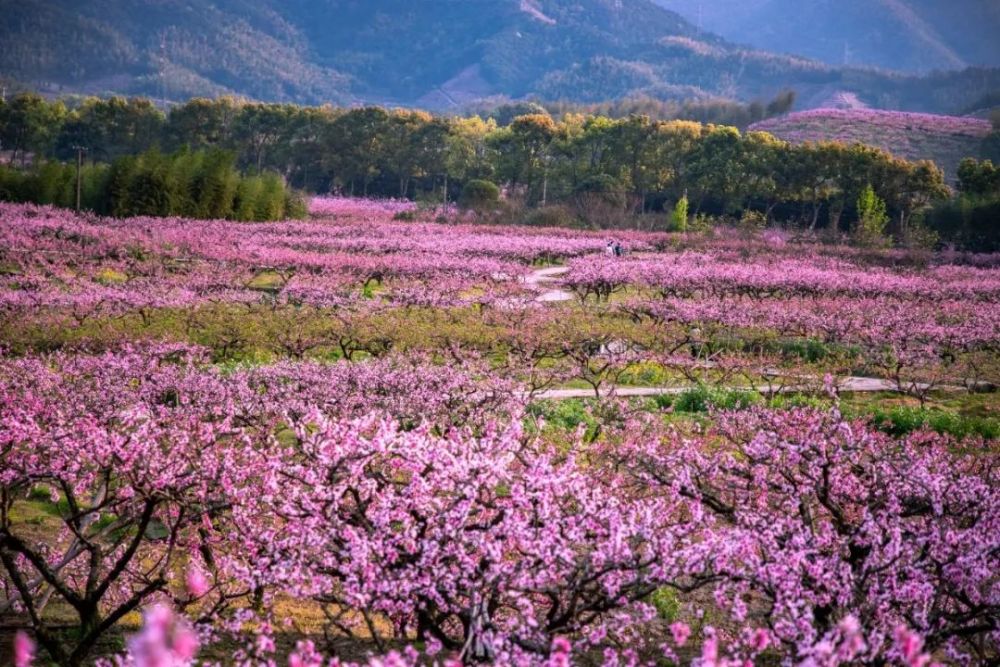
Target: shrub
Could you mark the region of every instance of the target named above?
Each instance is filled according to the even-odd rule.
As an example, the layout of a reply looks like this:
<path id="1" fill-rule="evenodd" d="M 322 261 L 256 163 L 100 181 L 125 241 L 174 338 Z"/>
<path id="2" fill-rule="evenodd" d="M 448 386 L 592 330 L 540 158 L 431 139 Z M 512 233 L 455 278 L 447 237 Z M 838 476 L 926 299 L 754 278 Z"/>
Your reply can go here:
<path id="1" fill-rule="evenodd" d="M 711 409 L 738 410 L 762 403 L 763 399 L 760 395 L 754 392 L 742 390 L 712 388 L 705 385 L 699 385 L 678 395 L 673 402 L 674 411 L 696 413 L 709 411 Z"/>
<path id="2" fill-rule="evenodd" d="M 258 200 L 260 199 L 263 188 L 263 181 L 258 177 L 249 177 L 241 180 L 237 189 L 233 210 L 233 219 L 246 222 L 256 220 Z"/>
<path id="3" fill-rule="evenodd" d="M 705 233 L 711 231 L 713 228 L 713 219 L 707 214 L 699 212 L 689 224 L 689 230 L 698 233 Z"/>
<path id="4" fill-rule="evenodd" d="M 306 198 L 302 193 L 288 189 L 285 194 L 284 217 L 292 219 L 305 219 L 308 215 L 308 202 Z"/>
<path id="5" fill-rule="evenodd" d="M 622 208 L 625 204 L 625 190 L 619 180 L 608 174 L 596 174 L 583 180 L 575 189 L 575 197 L 585 205 L 596 202 L 612 208 Z"/>
<path id="6" fill-rule="evenodd" d="M 929 429 L 943 435 L 949 435 L 959 439 L 971 436 L 980 436 L 987 439 L 994 439 L 1000 437 L 1000 422 L 996 419 L 960 415 L 955 413 L 941 410 L 907 406 L 899 406 L 889 409 L 876 409 L 871 414 L 872 422 L 879 428 L 887 433 L 899 437 L 924 429 Z"/>
<path id="7" fill-rule="evenodd" d="M 459 203 L 462 208 L 478 211 L 492 209 L 500 202 L 500 190 L 498 186 L 491 182 L 486 180 L 472 180 L 465 185 L 462 191 Z"/>
<path id="8" fill-rule="evenodd" d="M 568 431 L 572 431 L 584 425 L 586 430 L 584 439 L 592 439 L 600 427 L 599 423 L 585 401 L 577 399 L 558 401 L 544 401 L 531 404 L 527 411 L 528 415 L 544 419 L 547 423 Z"/>
<path id="9" fill-rule="evenodd" d="M 527 215 L 524 221 L 525 225 L 540 227 L 579 227 L 579 220 L 569 209 L 563 206 L 554 205 L 531 210 Z"/>
<path id="10" fill-rule="evenodd" d="M 764 229 L 767 224 L 767 219 L 764 213 L 751 209 L 748 209 L 743 212 L 738 224 L 738 227 L 744 230 L 751 231 L 759 231 Z"/>

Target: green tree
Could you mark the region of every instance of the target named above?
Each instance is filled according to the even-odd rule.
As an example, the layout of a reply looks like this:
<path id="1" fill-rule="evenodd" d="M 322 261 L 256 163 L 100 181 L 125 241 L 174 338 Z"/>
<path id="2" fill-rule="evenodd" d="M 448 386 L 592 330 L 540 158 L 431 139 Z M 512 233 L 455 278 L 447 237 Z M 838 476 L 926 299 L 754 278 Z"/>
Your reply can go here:
<path id="1" fill-rule="evenodd" d="M 56 156 L 66 160 L 75 158 L 77 146 L 86 147 L 90 159 L 110 162 L 124 155 L 136 155 L 160 144 L 166 117 L 149 99 L 113 97 L 107 99 L 88 98 L 77 108 L 70 112 L 56 142 Z"/>
<path id="2" fill-rule="evenodd" d="M 171 159 L 154 150 L 141 155 L 136 163 L 136 169 L 128 185 L 128 204 L 126 216 L 168 216 L 174 213 L 178 198 L 178 183 L 171 177 Z"/>
<path id="3" fill-rule="evenodd" d="M 860 243 L 864 245 L 883 245 L 887 240 L 885 233 L 889 220 L 885 201 L 878 196 L 869 183 L 862 191 L 857 200 L 858 221 L 856 229 L 856 235 Z"/>
<path id="4" fill-rule="evenodd" d="M 557 125 L 548 114 L 535 114 L 516 117 L 508 127 L 497 131 L 491 138 L 492 145 L 500 152 L 500 161 L 498 165 L 498 173 L 513 186 L 523 185 L 527 187 L 529 200 L 545 202 L 547 198 L 550 147 L 558 131 Z"/>
<path id="5" fill-rule="evenodd" d="M 290 120 L 294 112 L 292 105 L 262 104 L 247 104 L 240 107 L 234 122 L 232 134 L 234 143 L 238 148 L 241 155 L 245 156 L 245 164 L 253 165 L 259 176 L 263 171 L 266 152 L 286 136 L 290 130 Z"/>
<path id="6" fill-rule="evenodd" d="M 657 176 L 654 160 L 656 145 L 650 138 L 656 131 L 656 127 L 647 116 L 632 116 L 616 123 L 611 132 L 614 148 L 615 160 L 620 166 L 634 195 L 639 200 L 641 212 L 645 212 L 647 195 L 657 185 Z"/>
<path id="7" fill-rule="evenodd" d="M 335 119 L 331 124 L 323 143 L 326 156 L 325 168 L 330 172 L 332 184 L 346 188 L 351 195 L 360 194 L 367 197 L 372 182 L 381 175 L 385 164 L 386 139 L 389 115 L 385 110 L 377 107 L 367 107 L 359 109 L 353 109 Z"/>
<path id="8" fill-rule="evenodd" d="M 949 197 L 950 191 L 945 182 L 943 171 L 932 162 L 928 160 L 911 163 L 897 159 L 892 159 L 890 176 L 884 181 L 891 190 L 889 202 L 898 213 L 899 219 L 899 233 L 904 236 L 908 236 L 910 224 L 913 218 L 927 210 L 936 203 Z"/>
<path id="9" fill-rule="evenodd" d="M 808 144 L 792 148 L 789 159 L 794 166 L 793 186 L 797 199 L 802 202 L 810 231 L 816 229 L 822 208 L 833 198 L 841 192 L 837 176 L 844 146 L 836 143 L 823 142 L 819 144 Z"/>
<path id="10" fill-rule="evenodd" d="M 794 198 L 793 178 L 793 169 L 789 159 L 789 145 L 767 133 L 759 132 L 749 132 L 744 135 L 739 170 L 742 175 L 742 191 L 748 205 L 758 204 L 764 206 L 764 220 L 769 222 L 774 209 L 781 201 L 788 201 Z"/>
<path id="11" fill-rule="evenodd" d="M 232 217 L 234 202 L 240 182 L 240 178 L 234 167 L 235 157 L 231 152 L 219 150 L 207 152 L 201 162 L 200 169 L 191 180 L 191 198 L 194 208 L 194 217 L 204 219 L 224 219 Z"/>
<path id="12" fill-rule="evenodd" d="M 223 148 L 232 146 L 235 121 L 243 102 L 233 97 L 222 97 L 214 100 L 195 98 L 170 110 L 164 129 L 165 146 L 173 150 L 186 146 L 195 151 L 207 148 Z"/>
<path id="13" fill-rule="evenodd" d="M 280 172 L 285 174 L 290 184 L 297 188 L 317 192 L 325 192 L 330 190 L 329 174 L 324 167 L 325 153 L 324 138 L 328 136 L 331 126 L 342 112 L 331 107 L 295 107 L 289 120 L 290 128 L 285 140 L 278 144 L 273 150 L 275 162 L 281 165 Z"/>
<path id="14" fill-rule="evenodd" d="M 509 125 L 517 118 L 522 116 L 537 115 L 549 115 L 549 112 L 542 106 L 534 102 L 518 102 L 516 103 L 505 103 L 486 113 L 483 116 L 494 121 L 498 127 L 504 127 Z"/>
<path id="15" fill-rule="evenodd" d="M 42 153 L 48 149 L 63 123 L 66 115 L 65 106 L 60 102 L 49 104 L 40 95 L 33 93 L 20 93 L 0 107 L 0 148 L 10 152 L 9 164 L 13 165 L 19 156 L 23 165 L 28 152 Z"/>
<path id="16" fill-rule="evenodd" d="M 700 211 L 706 198 L 710 198 L 718 203 L 722 213 L 742 207 L 743 175 L 739 166 L 743 151 L 741 136 L 737 128 L 720 126 L 710 128 L 708 134 L 704 136 L 691 156 L 687 169 L 690 187 L 696 195 L 696 214 Z"/>
<path id="17" fill-rule="evenodd" d="M 461 182 L 478 179 L 486 180 L 493 178 L 494 172 L 495 151 L 488 146 L 487 139 L 498 128 L 494 120 L 485 121 L 476 115 L 470 118 L 457 118 L 452 121 L 447 135 L 445 139 L 444 160 L 445 169 L 450 179 Z"/>
<path id="18" fill-rule="evenodd" d="M 410 185 L 413 180 L 443 173 L 445 167 L 444 152 L 446 135 L 448 131 L 448 125 L 425 112 L 400 110 L 391 113 L 386 127 L 385 148 L 385 157 L 387 169 L 396 175 L 398 183 L 398 196 L 406 199 L 409 195 Z"/>
<path id="19" fill-rule="evenodd" d="M 957 172 L 959 192 L 969 195 L 983 197 L 1000 195 L 1000 168 L 995 167 L 992 161 L 988 160 L 981 161 L 971 158 L 966 158 L 961 161 Z"/>
<path id="20" fill-rule="evenodd" d="M 670 230 L 677 232 L 686 232 L 688 229 L 689 203 L 687 196 L 683 195 L 676 203 L 672 211 L 670 219 Z"/>

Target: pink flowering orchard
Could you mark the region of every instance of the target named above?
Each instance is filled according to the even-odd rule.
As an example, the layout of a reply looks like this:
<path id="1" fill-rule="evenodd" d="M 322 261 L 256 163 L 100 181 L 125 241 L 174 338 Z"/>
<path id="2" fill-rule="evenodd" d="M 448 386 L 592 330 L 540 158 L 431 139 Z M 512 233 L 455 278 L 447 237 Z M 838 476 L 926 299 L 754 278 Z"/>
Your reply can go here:
<path id="1" fill-rule="evenodd" d="M 159 218 L 113 219 L 30 205 L 0 204 L 0 618 L 0 652 L 17 666 L 40 665 L 511 665 L 883 666 L 990 665 L 1000 660 L 1000 362 L 1000 257 L 953 252 L 926 253 L 826 245 L 773 232 L 615 233 L 624 256 L 607 255 L 609 233 L 489 224 L 450 208 L 428 211 L 406 202 L 322 198 L 305 221 L 250 223 Z"/>

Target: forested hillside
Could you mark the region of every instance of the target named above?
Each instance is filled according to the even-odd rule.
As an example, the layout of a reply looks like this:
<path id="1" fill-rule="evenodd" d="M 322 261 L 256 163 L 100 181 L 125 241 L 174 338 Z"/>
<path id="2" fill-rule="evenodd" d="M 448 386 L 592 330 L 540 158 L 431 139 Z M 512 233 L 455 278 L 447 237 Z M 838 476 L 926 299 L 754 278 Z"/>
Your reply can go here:
<path id="1" fill-rule="evenodd" d="M 500 97 L 593 102 L 640 95 L 666 100 L 721 98 L 739 100 L 769 99 L 784 89 L 796 89 L 804 106 L 819 106 L 831 96 L 846 90 L 872 107 L 952 113 L 1000 87 L 997 69 L 948 74 L 926 79 L 840 68 L 774 51 L 794 51 L 778 38 L 765 51 L 738 47 L 648 0 L 446 0 L 361 2 L 357 0 L 220 0 L 211 4 L 172 0 L 0 0 L 0 72 L 30 88 L 58 95 L 72 92 L 138 94 L 169 100 L 232 93 L 266 101 L 403 104 L 435 109 L 460 109 L 477 100 Z"/>

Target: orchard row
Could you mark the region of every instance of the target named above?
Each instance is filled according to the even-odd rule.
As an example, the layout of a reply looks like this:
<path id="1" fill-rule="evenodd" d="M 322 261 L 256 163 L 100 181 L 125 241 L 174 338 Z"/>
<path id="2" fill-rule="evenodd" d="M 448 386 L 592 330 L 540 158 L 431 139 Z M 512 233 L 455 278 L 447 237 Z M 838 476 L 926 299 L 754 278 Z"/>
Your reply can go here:
<path id="1" fill-rule="evenodd" d="M 131 643 L 132 660 L 147 666 L 154 648 L 185 664 L 200 642 L 207 656 L 223 641 L 228 661 L 263 665 L 279 656 L 275 643 L 289 632 L 281 606 L 287 598 L 317 608 L 328 637 L 354 637 L 376 654 L 407 647 L 381 664 L 449 663 L 562 664 L 572 660 L 627 664 L 684 659 L 702 642 L 701 666 L 779 660 L 787 664 L 927 664 L 931 657 L 980 663 L 996 655 L 1000 633 L 1000 482 L 995 450 L 981 441 L 956 442 L 924 431 L 893 439 L 832 409 L 759 409 L 717 414 L 708 429 L 681 429 L 640 413 L 608 414 L 600 440 L 572 439 L 568 448 L 543 439 L 515 387 L 464 371 L 401 358 L 366 364 L 288 363 L 227 373 L 205 364 L 198 349 L 164 345 L 96 356 L 64 355 L 3 361 L 0 443 L 0 582 L 5 610 L 23 615 L 44 655 L 62 664 L 84 664 L 102 637 L 132 610 L 157 603 L 180 610 L 187 622 L 149 611 L 150 634 Z M 61 632 L 47 612 L 55 606 L 74 619 L 75 633 Z M 309 644 L 300 642 L 291 664 L 322 664 Z M 42 515 L 39 524 L 18 517 Z"/>

